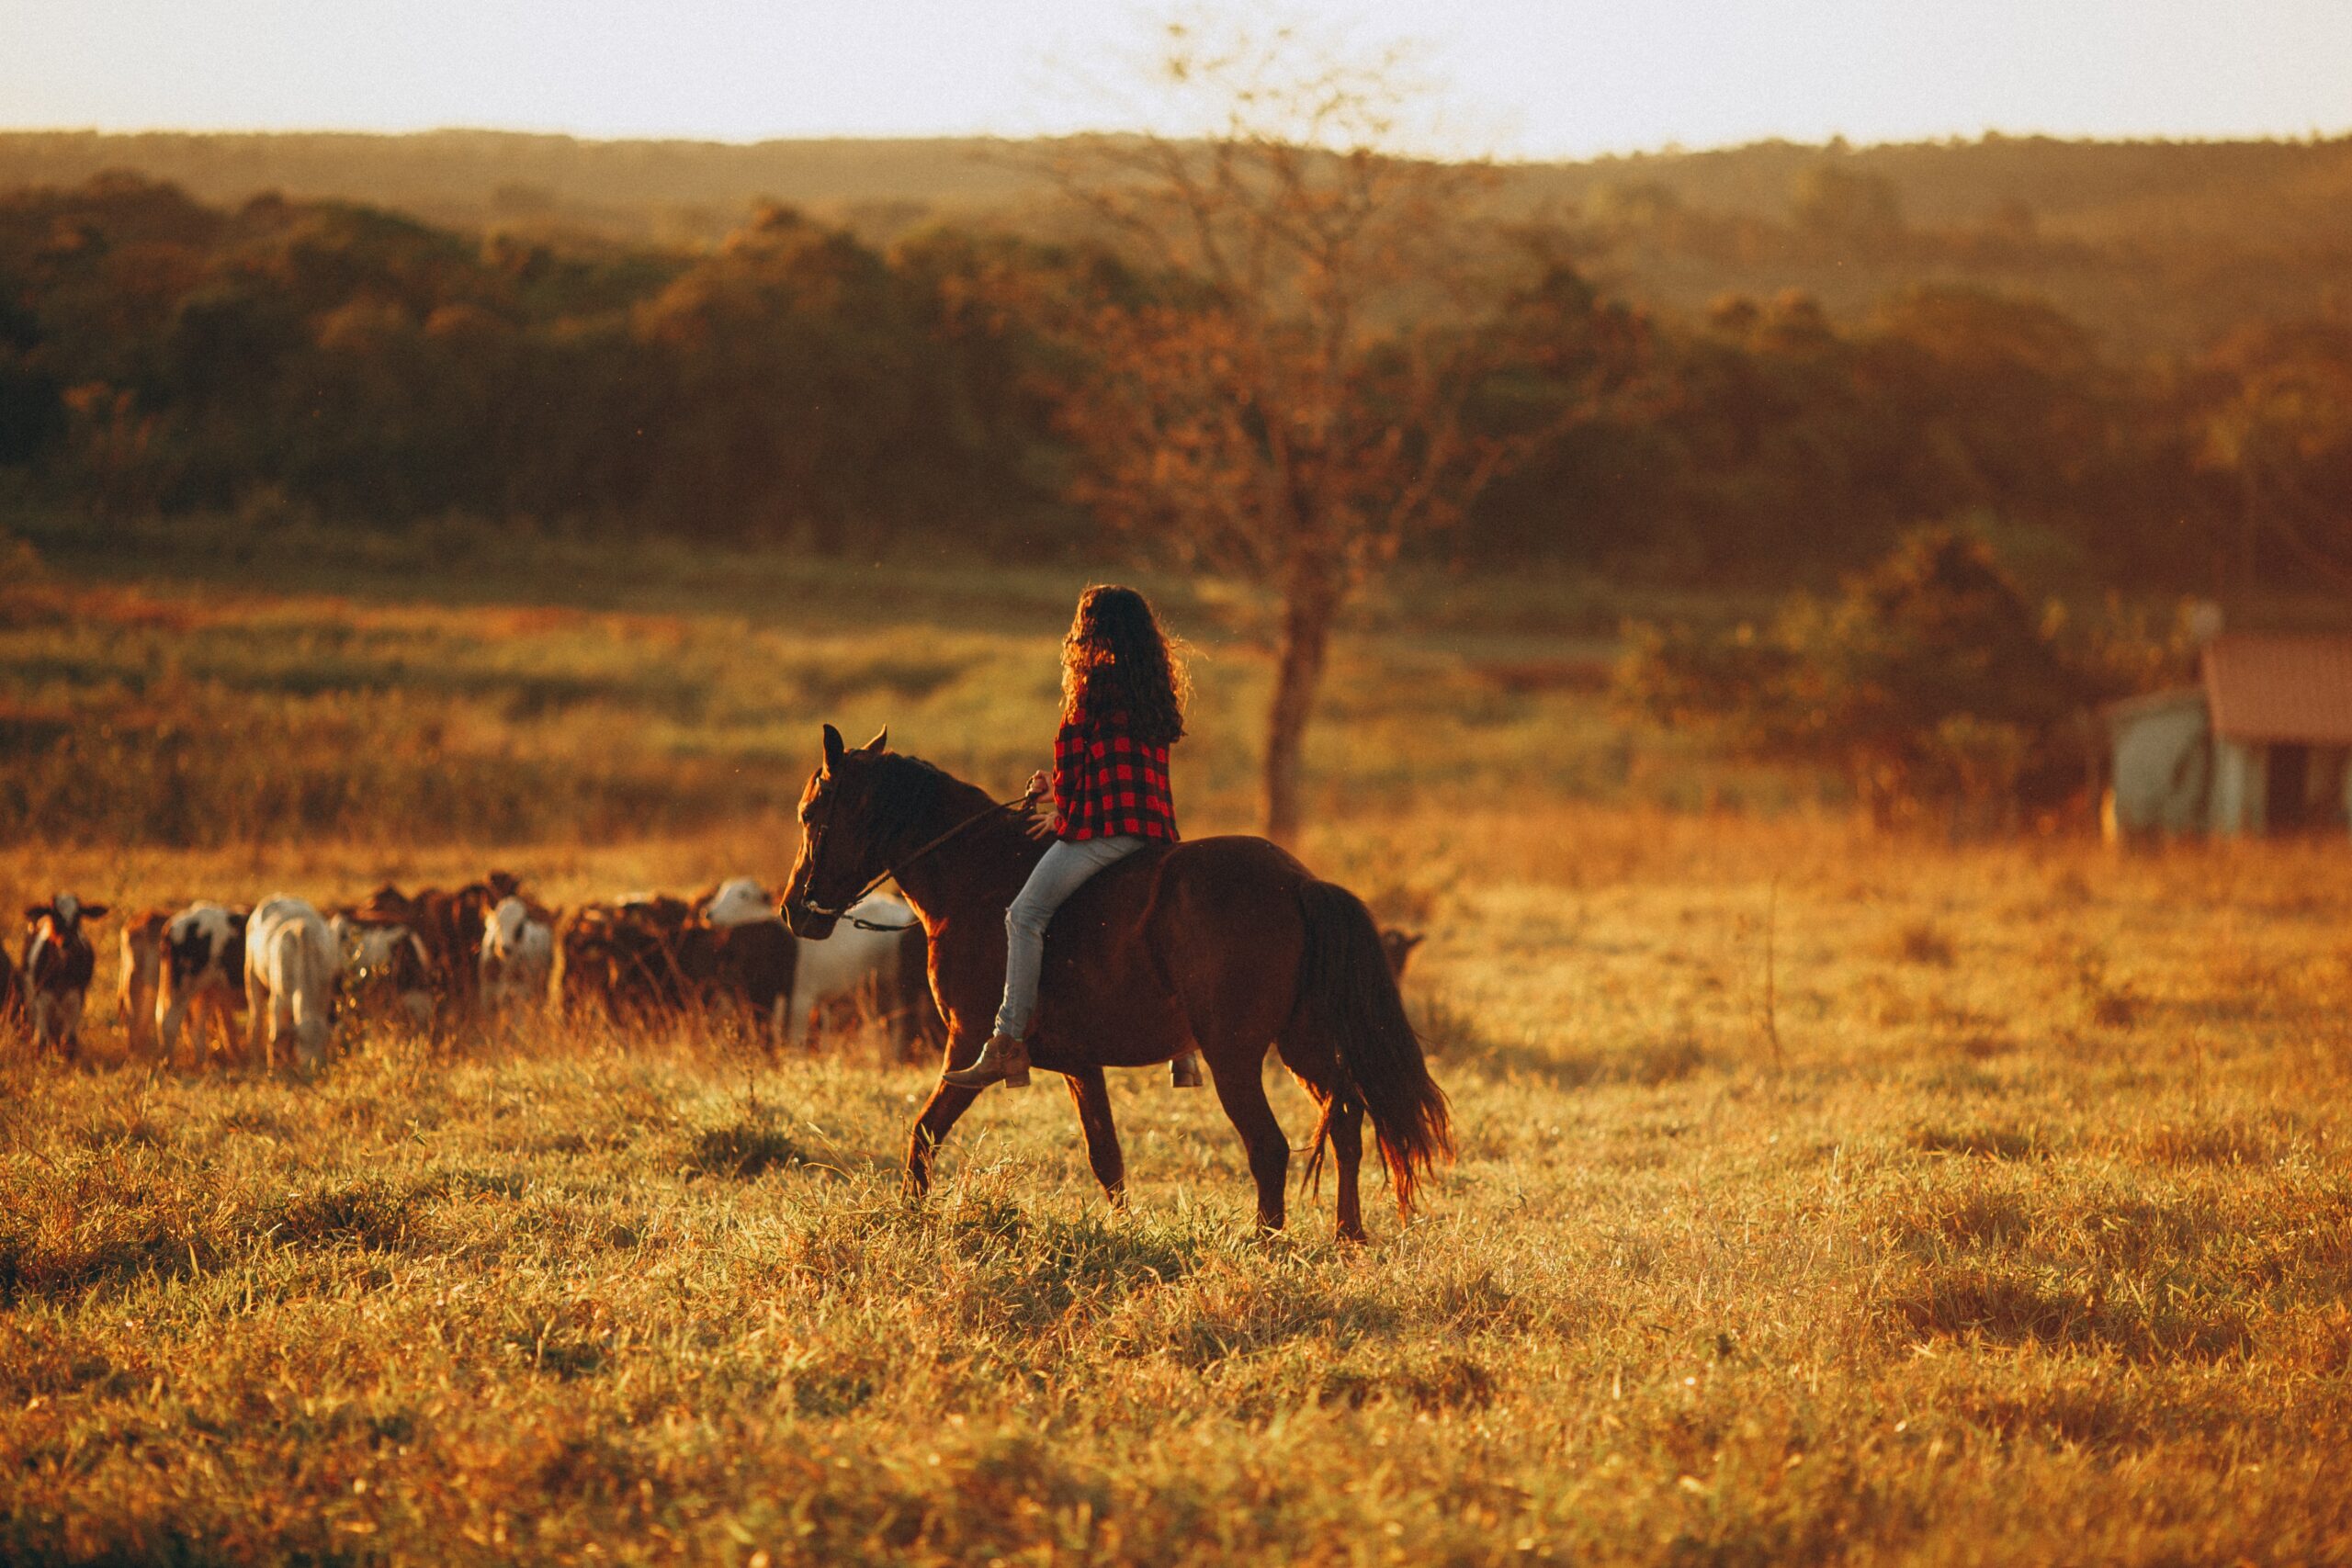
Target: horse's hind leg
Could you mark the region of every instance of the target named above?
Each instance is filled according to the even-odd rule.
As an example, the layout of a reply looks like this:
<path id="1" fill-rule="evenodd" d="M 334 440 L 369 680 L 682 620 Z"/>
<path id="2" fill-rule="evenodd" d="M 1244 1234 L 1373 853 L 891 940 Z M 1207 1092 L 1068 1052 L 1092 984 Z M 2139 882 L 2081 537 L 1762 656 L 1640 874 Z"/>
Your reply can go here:
<path id="1" fill-rule="evenodd" d="M 1360 1242 L 1367 1239 L 1360 1207 L 1359 1177 L 1362 1156 L 1362 1107 L 1345 1100 L 1330 1112 L 1329 1134 L 1338 1167 L 1337 1219 L 1336 1234 L 1341 1240 Z"/>
<path id="2" fill-rule="evenodd" d="M 1282 1229 L 1285 1217 L 1285 1190 L 1289 1146 L 1267 1099 L 1262 1079 L 1262 1051 L 1256 1053 L 1204 1053 L 1219 1100 L 1241 1137 L 1257 1190 L 1259 1224 L 1267 1231 Z"/>
<path id="3" fill-rule="evenodd" d="M 1125 1210 L 1126 1193 L 1123 1154 L 1114 1124 L 1103 1072 L 1100 1066 L 1073 1069 L 1067 1074 L 1069 1088 L 1081 1122 L 1091 1167 L 1114 1209 Z"/>
<path id="4" fill-rule="evenodd" d="M 1287 1032 L 1278 1045 L 1283 1062 L 1324 1110 L 1323 1134 L 1337 1162 L 1336 1233 L 1340 1240 L 1360 1241 L 1366 1239 L 1360 1204 L 1363 1107 L 1352 1097 L 1340 1093 L 1340 1069 L 1335 1050 L 1318 1049 L 1313 1037 Z"/>

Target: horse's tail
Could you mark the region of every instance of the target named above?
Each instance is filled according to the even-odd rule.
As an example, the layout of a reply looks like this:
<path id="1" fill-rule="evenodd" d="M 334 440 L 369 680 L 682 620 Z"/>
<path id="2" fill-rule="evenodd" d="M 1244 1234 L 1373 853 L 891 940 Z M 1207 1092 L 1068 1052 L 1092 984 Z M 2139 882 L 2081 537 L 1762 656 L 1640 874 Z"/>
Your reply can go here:
<path id="1" fill-rule="evenodd" d="M 1319 1173 L 1336 1113 L 1352 1106 L 1367 1112 L 1402 1215 L 1409 1215 L 1418 1184 L 1439 1157 L 1453 1156 L 1448 1100 L 1431 1078 L 1369 909 L 1352 892 L 1331 883 L 1311 880 L 1299 890 L 1306 939 L 1298 1007 L 1307 1024 L 1329 1042 L 1340 1070 L 1317 1130 L 1305 1174 L 1310 1180 Z"/>

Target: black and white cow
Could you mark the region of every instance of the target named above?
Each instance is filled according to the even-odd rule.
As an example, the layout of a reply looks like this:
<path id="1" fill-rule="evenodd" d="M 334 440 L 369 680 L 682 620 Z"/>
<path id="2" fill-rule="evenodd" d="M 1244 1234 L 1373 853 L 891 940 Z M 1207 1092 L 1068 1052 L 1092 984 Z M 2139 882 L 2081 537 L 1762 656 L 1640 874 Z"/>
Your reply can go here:
<path id="1" fill-rule="evenodd" d="M 182 1025 L 194 1017 L 200 1032 L 195 1052 L 199 1056 L 207 1020 L 218 1047 L 225 1053 L 234 1042 L 232 1016 L 243 1007 L 244 940 L 248 911 L 200 901 L 173 916 L 163 928 L 158 984 L 154 1003 L 159 1056 L 167 1063 L 175 1055 Z"/>
<path id="2" fill-rule="evenodd" d="M 338 912 L 326 921 L 336 942 L 341 960 L 342 993 L 359 1017 L 401 1018 L 415 1030 L 430 1031 L 436 1012 L 436 972 L 431 954 L 422 938 L 406 925 L 368 923 Z"/>
<path id="3" fill-rule="evenodd" d="M 79 1025 L 95 964 L 95 954 L 81 928 L 83 921 L 105 917 L 108 906 L 82 903 L 71 893 L 59 893 L 49 903 L 26 908 L 28 931 L 21 967 L 21 978 L 35 1045 L 41 1050 L 55 1049 L 69 1060 L 79 1053 Z"/>

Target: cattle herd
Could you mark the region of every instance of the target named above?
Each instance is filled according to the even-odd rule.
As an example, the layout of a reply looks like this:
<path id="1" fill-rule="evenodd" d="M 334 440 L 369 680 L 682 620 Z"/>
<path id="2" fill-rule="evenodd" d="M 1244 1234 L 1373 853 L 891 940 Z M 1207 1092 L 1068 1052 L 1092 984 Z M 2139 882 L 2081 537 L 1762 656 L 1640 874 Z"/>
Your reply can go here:
<path id="1" fill-rule="evenodd" d="M 495 872 L 457 889 L 379 887 L 358 906 L 324 909 L 283 894 L 249 908 L 206 901 L 141 911 L 121 921 L 118 1011 L 130 1055 L 173 1063 L 186 1040 L 190 1062 L 252 1055 L 274 1071 L 283 1046 L 304 1073 L 321 1064 L 338 1029 L 354 1021 L 400 1027 L 445 1042 L 468 1025 L 494 1024 L 541 1009 L 570 1023 L 595 1018 L 639 1025 L 694 1016 L 738 1026 L 776 1049 L 803 1043 L 826 1017 L 852 1001 L 883 1021 L 902 1055 L 937 1044 L 944 1033 L 928 984 L 924 933 L 902 900 L 871 897 L 826 941 L 796 940 L 778 917 L 775 898 L 752 877 L 738 877 L 688 897 L 644 893 L 559 912 L 534 899 L 513 874 Z M 74 1058 L 96 957 L 85 925 L 108 916 L 108 907 L 61 894 L 26 910 L 27 932 L 17 970 L 0 949 L 0 1034 L 26 1033 L 40 1054 Z"/>

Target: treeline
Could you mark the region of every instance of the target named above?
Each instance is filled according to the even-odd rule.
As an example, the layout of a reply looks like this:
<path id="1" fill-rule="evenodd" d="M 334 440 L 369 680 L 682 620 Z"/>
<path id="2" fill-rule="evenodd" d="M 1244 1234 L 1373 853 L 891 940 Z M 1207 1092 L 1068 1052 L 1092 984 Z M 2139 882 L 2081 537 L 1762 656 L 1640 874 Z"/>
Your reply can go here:
<path id="1" fill-rule="evenodd" d="M 718 245 L 695 250 L 472 235 L 363 206 L 259 197 L 233 209 L 205 206 L 168 184 L 117 175 L 0 197 L 0 487 L 93 517 L 199 512 L 306 513 L 342 525 L 390 528 L 454 515 L 851 551 L 933 539 L 1024 552 L 1080 547 L 1091 523 L 1069 500 L 1070 389 L 1088 382 L 1067 339 L 1029 330 L 1023 301 L 1157 285 L 1084 248 L 974 229 L 928 227 L 882 247 L 785 208 L 767 208 Z M 1913 524 L 1973 513 L 2056 571 L 2184 590 L 2294 582 L 2352 566 L 2352 333 L 2340 320 L 2253 325 L 2173 358 L 2119 362 L 2077 321 L 2046 302 L 1949 282 L 1904 288 L 1847 322 L 1803 293 L 1723 297 L 1701 311 L 1651 313 L 1593 298 L 1594 310 L 1497 311 L 1490 331 L 1587 333 L 1602 315 L 1637 327 L 1626 388 L 1488 491 L 1462 526 L 1424 547 L 1472 564 L 1561 563 L 1677 581 L 1792 581 L 1874 558 Z M 1904 243 L 1871 187 L 1831 183 L 1816 191 L 1815 245 Z M 1581 364 L 1578 344 L 1513 362 Z"/>
<path id="2" fill-rule="evenodd" d="M 1493 197 L 1503 210 L 1566 227 L 1614 291 L 1641 305 L 1699 311 L 1721 293 L 1805 290 L 1839 321 L 1858 321 L 1880 297 L 1919 281 L 1961 283 L 2048 299 L 2095 332 L 2111 354 L 2190 353 L 2246 321 L 2291 320 L 2342 302 L 2352 251 L 2352 141 L 2098 141 L 1992 135 L 1860 147 L 1770 141 L 1729 148 L 1496 167 Z M 790 204 L 879 246 L 943 222 L 1049 228 L 1055 211 L 1041 167 L 1065 144 L 970 139 L 828 139 L 732 144 L 447 130 L 413 134 L 0 131 L 0 188 L 71 187 L 119 169 L 176 185 L 200 201 L 233 208 L 264 192 L 390 208 L 454 229 L 643 246 L 718 244 L 761 202 Z"/>
<path id="3" fill-rule="evenodd" d="M 864 548 L 910 531 L 967 529 L 980 521 L 1017 536 L 1056 523 L 1053 490 L 1030 475 L 1044 422 L 1023 400 L 1011 336 L 952 320 L 958 277 L 975 265 L 967 242 L 944 233 L 888 255 L 775 209 L 707 255 L 627 249 L 584 252 L 471 238 L 368 207 L 259 198 L 231 213 L 201 206 L 171 186 L 109 176 L 71 192 L 25 194 L 0 202 L 0 254 L 10 436 L 0 459 L 33 467 L 53 494 L 104 513 L 293 508 L 356 525 L 393 525 L 449 514 L 662 530 L 714 539 Z"/>

